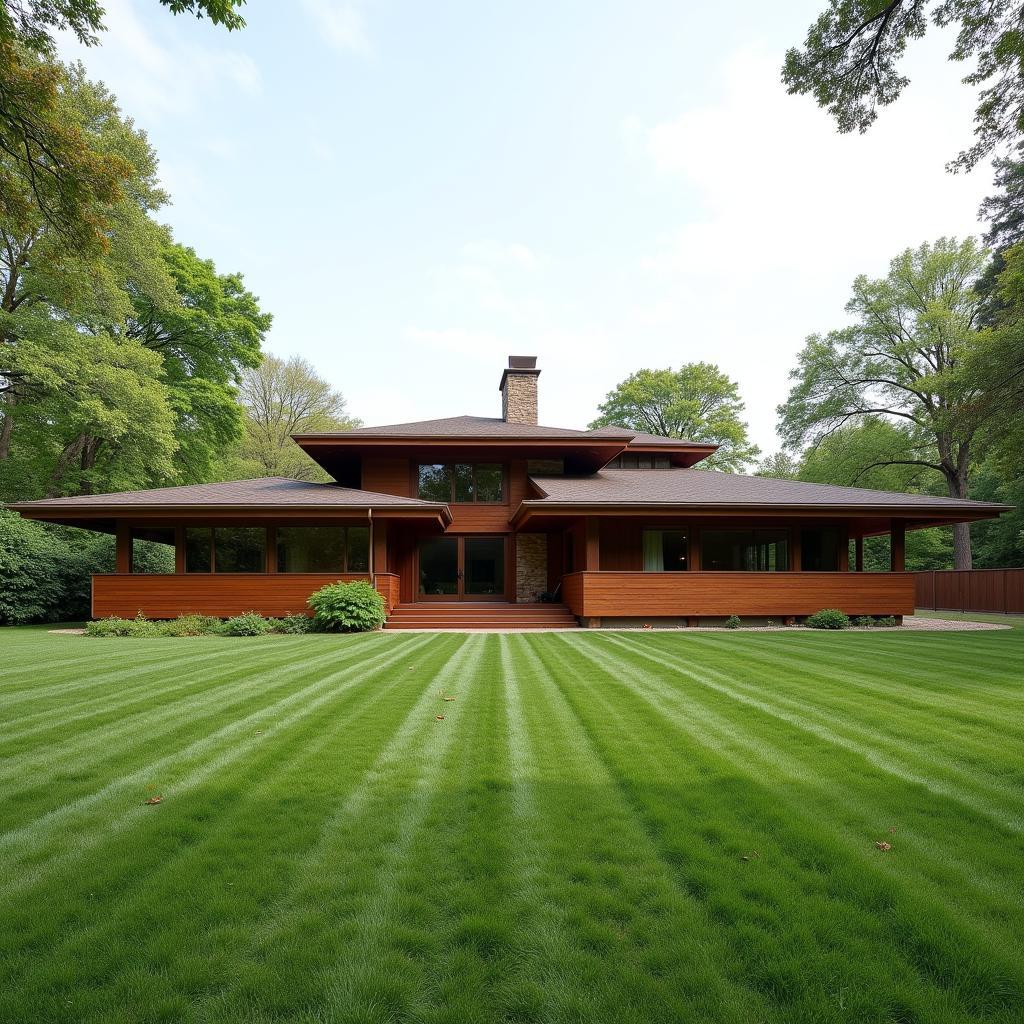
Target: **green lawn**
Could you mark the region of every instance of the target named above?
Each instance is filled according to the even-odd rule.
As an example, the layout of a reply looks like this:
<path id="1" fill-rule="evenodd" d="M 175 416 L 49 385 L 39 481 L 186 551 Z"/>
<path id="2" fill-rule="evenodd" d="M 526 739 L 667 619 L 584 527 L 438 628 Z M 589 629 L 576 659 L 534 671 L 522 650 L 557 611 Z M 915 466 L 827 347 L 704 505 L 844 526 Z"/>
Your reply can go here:
<path id="1" fill-rule="evenodd" d="M 951 634 L 657 633 L 508 635 L 393 634 L 186 640 L 94 640 L 0 629 L 0 1022 L 257 1021 L 874 1022 L 1020 1022 L 1024 1013 L 1024 630 Z"/>

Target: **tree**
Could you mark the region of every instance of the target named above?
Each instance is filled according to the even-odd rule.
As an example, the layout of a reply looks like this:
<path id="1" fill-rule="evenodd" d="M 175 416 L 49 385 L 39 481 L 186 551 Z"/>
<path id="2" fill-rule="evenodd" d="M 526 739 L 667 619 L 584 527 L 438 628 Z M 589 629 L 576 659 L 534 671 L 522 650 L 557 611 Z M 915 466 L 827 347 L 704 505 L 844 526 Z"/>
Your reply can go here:
<path id="1" fill-rule="evenodd" d="M 103 9 L 99 0 L 0 0 L 0 216 L 13 217 L 26 198 L 20 185 L 25 183 L 34 205 L 41 211 L 47 223 L 80 249 L 104 246 L 107 226 L 101 215 L 102 209 L 117 201 L 130 170 L 113 155 L 97 152 L 85 144 L 79 130 L 62 115 L 61 96 L 67 85 L 61 66 L 53 62 L 55 31 L 70 31 L 85 45 L 94 45 L 103 26 Z M 191 13 L 232 30 L 245 25 L 237 9 L 245 0 L 158 0 L 173 13 Z"/>
<path id="2" fill-rule="evenodd" d="M 766 457 L 759 462 L 755 471 L 754 475 L 764 477 L 779 479 L 797 479 L 799 471 L 799 463 L 787 452 L 781 450 Z"/>
<path id="3" fill-rule="evenodd" d="M 361 421 L 347 417 L 345 397 L 317 374 L 310 362 L 296 355 L 284 360 L 268 354 L 258 367 L 243 371 L 239 397 L 245 412 L 245 425 L 243 438 L 230 464 L 229 473 L 236 476 L 282 476 L 305 480 L 328 480 L 329 476 L 290 439 L 293 433 L 344 430 L 359 426 Z"/>
<path id="4" fill-rule="evenodd" d="M 939 473 L 951 498 L 967 498 L 974 444 L 999 411 L 999 400 L 985 389 L 982 376 L 971 368 L 976 358 L 993 344 L 993 332 L 977 329 L 981 298 L 972 286 L 985 265 L 988 254 L 973 241 L 942 240 L 904 252 L 892 261 L 888 275 L 880 279 L 857 277 L 847 309 L 857 321 L 848 328 L 809 337 L 790 378 L 795 382 L 786 403 L 779 407 L 780 431 L 789 447 L 817 446 L 843 428 L 883 421 L 899 429 L 887 432 L 891 450 L 880 447 L 866 469 L 882 466 L 906 466 Z M 953 526 L 955 567 L 971 568 L 970 532 L 967 523 Z M 876 428 L 874 441 L 883 438 Z"/>
<path id="5" fill-rule="evenodd" d="M 613 425 L 662 436 L 718 444 L 720 449 L 701 465 L 734 473 L 760 454 L 760 450 L 749 441 L 746 424 L 740 418 L 744 409 L 737 385 L 715 366 L 707 363 L 691 363 L 681 366 L 678 371 L 641 369 L 619 384 L 598 408 L 600 414 L 590 425 L 591 429 Z"/>
<path id="6" fill-rule="evenodd" d="M 810 94 L 833 115 L 841 132 L 864 131 L 877 119 L 878 108 L 896 102 L 909 81 L 899 68 L 909 43 L 925 35 L 931 23 L 939 28 L 957 24 L 960 30 L 949 60 L 975 62 L 975 69 L 963 78 L 965 84 L 982 87 L 975 117 L 976 144 L 960 153 L 953 165 L 958 168 L 971 168 L 1002 144 L 1015 142 L 1024 132 L 1024 35 L 1021 31 L 1021 8 L 1014 0 L 829 0 L 827 8 L 811 25 L 802 48 L 792 48 L 787 52 L 782 77 L 790 93 Z"/>

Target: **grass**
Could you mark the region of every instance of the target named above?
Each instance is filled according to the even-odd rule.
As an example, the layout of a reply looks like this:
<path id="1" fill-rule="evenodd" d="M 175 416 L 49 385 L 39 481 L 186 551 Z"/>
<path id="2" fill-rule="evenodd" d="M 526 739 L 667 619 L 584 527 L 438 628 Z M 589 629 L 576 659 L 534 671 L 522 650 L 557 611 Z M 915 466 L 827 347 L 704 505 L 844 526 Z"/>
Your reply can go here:
<path id="1" fill-rule="evenodd" d="M 531 1021 L 598 1022 L 1019 1022 L 1024 1011 L 1024 801 L 1023 630 L 950 634 L 619 634 L 314 636 L 241 639 L 90 640 L 25 629 L 0 632 L 0 1022 Z"/>

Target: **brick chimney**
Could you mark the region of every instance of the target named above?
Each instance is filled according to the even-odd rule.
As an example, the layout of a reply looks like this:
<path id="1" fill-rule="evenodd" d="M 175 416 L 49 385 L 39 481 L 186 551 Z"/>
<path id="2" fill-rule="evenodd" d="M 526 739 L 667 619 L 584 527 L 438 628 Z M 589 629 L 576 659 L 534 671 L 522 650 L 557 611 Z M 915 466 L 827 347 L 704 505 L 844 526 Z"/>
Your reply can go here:
<path id="1" fill-rule="evenodd" d="M 503 372 L 499 387 L 502 394 L 502 418 L 509 423 L 538 425 L 538 377 L 541 371 L 536 368 L 537 358 L 533 356 L 520 356 L 510 355 L 508 361 L 508 366 Z"/>

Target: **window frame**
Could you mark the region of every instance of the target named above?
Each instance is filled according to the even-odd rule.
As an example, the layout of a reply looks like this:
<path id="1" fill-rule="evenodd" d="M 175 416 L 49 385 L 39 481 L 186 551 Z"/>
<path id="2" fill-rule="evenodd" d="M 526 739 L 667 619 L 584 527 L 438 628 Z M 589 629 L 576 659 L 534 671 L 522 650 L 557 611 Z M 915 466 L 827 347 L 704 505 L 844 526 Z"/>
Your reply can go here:
<path id="1" fill-rule="evenodd" d="M 762 527 L 726 527 L 702 528 L 700 536 L 700 561 L 702 570 L 714 572 L 749 573 L 755 572 L 766 573 L 789 572 L 792 561 L 793 529 L 789 527 Z M 750 547 L 755 553 L 759 546 L 758 534 L 767 533 L 780 533 L 785 535 L 786 557 L 784 565 L 773 568 L 747 568 L 743 566 L 722 568 L 709 566 L 706 555 L 707 551 L 706 536 L 713 533 L 736 534 L 748 535 L 751 542 Z M 780 540 L 768 543 L 779 544 Z"/>
<path id="2" fill-rule="evenodd" d="M 445 504 L 458 505 L 500 505 L 507 504 L 508 484 L 508 468 L 505 462 L 485 460 L 472 462 L 458 461 L 444 462 L 416 463 L 414 474 L 416 495 L 421 500 L 437 500 L 422 497 L 420 490 L 421 478 L 421 470 L 425 467 L 444 466 L 448 485 L 448 498 Z M 478 499 L 477 470 L 479 466 L 498 467 L 501 475 L 501 493 L 497 499 Z M 455 466 L 469 466 L 471 470 L 471 487 L 473 496 L 469 501 L 456 500 L 456 475 Z"/>
<path id="3" fill-rule="evenodd" d="M 369 525 L 356 523 L 336 525 L 306 525 L 298 526 L 287 524 L 274 527 L 274 549 L 276 573 L 282 575 L 328 575 L 336 573 L 344 575 L 368 575 L 370 562 L 370 542 Z M 322 570 L 296 570 L 282 569 L 281 547 L 282 543 L 282 530 L 321 530 L 326 529 L 340 531 L 342 535 L 341 548 L 341 565 L 333 568 Z M 366 532 L 366 567 L 361 569 L 350 568 L 350 538 L 348 533 L 352 530 L 362 530 Z"/>

